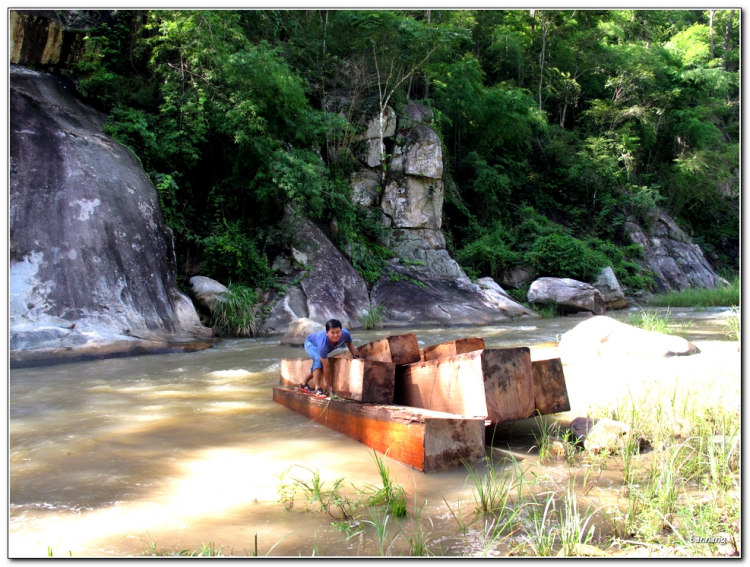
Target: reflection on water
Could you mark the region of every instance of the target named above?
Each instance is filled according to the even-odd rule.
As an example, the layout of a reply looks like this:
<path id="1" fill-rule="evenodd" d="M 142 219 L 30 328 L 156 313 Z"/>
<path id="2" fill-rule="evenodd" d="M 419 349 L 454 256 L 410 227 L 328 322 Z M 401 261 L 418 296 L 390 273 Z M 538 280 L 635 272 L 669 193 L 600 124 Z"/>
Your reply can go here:
<path id="1" fill-rule="evenodd" d="M 359 485 L 380 483 L 371 453 L 365 446 L 272 402 L 272 388 L 278 384 L 279 358 L 306 356 L 302 349 L 278 345 L 279 337 L 246 340 L 227 340 L 208 350 L 194 353 L 133 357 L 10 371 L 10 554 L 17 557 L 46 555 L 48 545 L 56 555 L 106 555 L 141 554 L 154 540 L 159 550 L 195 549 L 210 541 L 239 556 L 251 551 L 256 532 L 261 555 L 273 548 L 273 555 L 310 555 L 315 547 L 318 554 L 331 556 L 375 553 L 329 526 L 331 517 L 297 508 L 287 512 L 278 502 L 279 474 L 297 464 L 320 470 L 323 479 L 344 478 Z M 412 497 L 416 489 L 420 503 L 427 499 L 424 515 L 431 517 L 432 539 L 447 556 L 481 549 L 456 538 L 455 522 L 448 507 L 462 501 L 467 511 L 473 507 L 464 469 L 425 475 L 391 460 L 387 461 L 393 475 Z M 357 345 L 396 333 L 416 332 L 421 347 L 461 337 L 482 336 L 489 348 L 538 345 L 552 340 L 582 321 L 581 318 L 526 319 L 495 326 L 353 332 Z M 671 315 L 675 320 L 694 320 L 689 330 L 691 340 L 718 338 L 724 327 L 719 310 L 697 312 L 686 310 Z M 573 404 L 589 387 L 578 385 L 577 368 L 565 367 Z M 525 442 L 510 450 L 535 467 L 531 443 Z M 555 476 L 554 468 L 545 467 L 542 473 Z"/>

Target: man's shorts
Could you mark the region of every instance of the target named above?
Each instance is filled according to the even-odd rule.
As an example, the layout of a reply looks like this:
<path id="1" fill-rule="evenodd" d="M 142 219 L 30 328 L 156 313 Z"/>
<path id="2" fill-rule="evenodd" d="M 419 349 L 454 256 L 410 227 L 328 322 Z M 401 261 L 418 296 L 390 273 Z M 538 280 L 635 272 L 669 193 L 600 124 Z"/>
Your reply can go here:
<path id="1" fill-rule="evenodd" d="M 317 368 L 322 368 L 322 364 L 320 360 L 319 352 L 317 346 L 307 339 L 304 344 L 304 347 L 309 356 L 312 358 L 312 362 L 311 373 Z"/>

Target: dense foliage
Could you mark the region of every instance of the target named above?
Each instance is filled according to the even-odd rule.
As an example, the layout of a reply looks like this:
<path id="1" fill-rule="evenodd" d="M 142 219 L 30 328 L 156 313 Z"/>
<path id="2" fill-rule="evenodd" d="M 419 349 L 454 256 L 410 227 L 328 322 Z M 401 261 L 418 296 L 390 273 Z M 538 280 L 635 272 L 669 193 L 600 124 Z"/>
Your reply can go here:
<path id="1" fill-rule="evenodd" d="M 86 55 L 77 68 L 79 90 L 110 116 L 106 130 L 133 149 L 158 189 L 166 219 L 176 235 L 180 266 L 200 261 L 203 274 L 264 289 L 274 282 L 268 259 L 295 239 L 293 227 L 279 221 L 290 207 L 335 227 L 331 235 L 370 282 L 376 280 L 389 254 L 374 245 L 381 230 L 379 217 L 351 205 L 349 177 L 355 166 L 353 138 L 365 119 L 389 104 L 397 109 L 410 98 L 434 108 L 443 144 L 447 185 L 443 224 L 450 250 L 472 276 L 493 275 L 519 262 L 533 264 L 540 273 L 591 279 L 599 268 L 609 263 L 627 286 L 648 287 L 650 277 L 635 265 L 639 253 L 622 234 L 625 221 L 647 222 L 647 210 L 662 205 L 695 238 L 718 269 L 737 270 L 739 167 L 739 15 L 736 10 L 398 11 L 265 10 L 261 11 L 120 11 L 116 21 L 88 33 Z"/>

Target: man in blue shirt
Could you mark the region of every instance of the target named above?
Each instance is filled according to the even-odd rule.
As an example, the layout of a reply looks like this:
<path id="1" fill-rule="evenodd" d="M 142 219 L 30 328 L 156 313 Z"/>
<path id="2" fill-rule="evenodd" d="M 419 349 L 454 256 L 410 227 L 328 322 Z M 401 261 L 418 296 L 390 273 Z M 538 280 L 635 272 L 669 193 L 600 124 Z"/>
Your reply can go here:
<path id="1" fill-rule="evenodd" d="M 342 328 L 341 322 L 336 319 L 331 319 L 326 323 L 325 330 L 310 334 L 306 339 L 304 346 L 306 351 L 312 358 L 311 372 L 300 385 L 300 389 L 308 393 L 314 393 L 318 395 L 325 395 L 321 387 L 321 376 L 324 376 L 326 385 L 329 392 L 333 389 L 330 373 L 330 364 L 328 358 L 330 352 L 346 344 L 354 358 L 358 358 L 357 349 L 353 347 L 351 335 L 348 330 Z M 311 390 L 307 384 L 313 378 L 316 391 Z"/>

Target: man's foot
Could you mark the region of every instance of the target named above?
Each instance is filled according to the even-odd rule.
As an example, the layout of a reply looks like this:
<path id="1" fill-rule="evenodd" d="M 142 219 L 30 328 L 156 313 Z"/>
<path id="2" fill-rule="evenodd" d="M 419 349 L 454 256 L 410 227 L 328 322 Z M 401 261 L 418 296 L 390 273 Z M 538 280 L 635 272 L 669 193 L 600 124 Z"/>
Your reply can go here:
<path id="1" fill-rule="evenodd" d="M 302 384 L 299 386 L 299 390 L 303 392 L 308 394 L 312 394 L 313 392 L 307 384 Z"/>
<path id="2" fill-rule="evenodd" d="M 314 395 L 317 397 L 324 398 L 328 396 L 326 394 L 322 389 L 318 388 L 314 391 Z"/>

